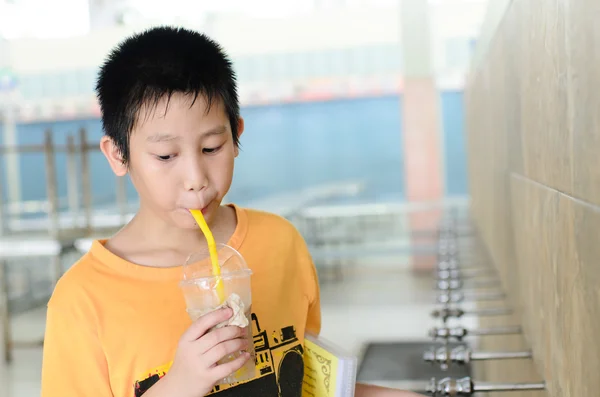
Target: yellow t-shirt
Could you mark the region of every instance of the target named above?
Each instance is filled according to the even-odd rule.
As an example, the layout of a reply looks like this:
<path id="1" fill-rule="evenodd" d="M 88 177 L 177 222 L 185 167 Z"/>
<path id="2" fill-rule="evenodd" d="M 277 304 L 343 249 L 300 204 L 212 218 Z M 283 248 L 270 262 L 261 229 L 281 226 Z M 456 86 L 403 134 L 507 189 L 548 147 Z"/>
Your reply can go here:
<path id="1" fill-rule="evenodd" d="M 130 263 L 108 251 L 101 241 L 95 241 L 90 250 L 59 280 L 48 306 L 42 375 L 42 397 L 136 397 L 141 395 L 167 372 L 174 357 L 178 340 L 191 323 L 179 285 L 183 268 L 153 268 Z M 211 394 L 218 396 L 270 397 L 275 396 L 289 397 L 301 395 L 303 372 L 302 354 L 305 330 L 319 334 L 321 323 L 319 289 L 315 269 L 304 241 L 296 229 L 284 219 L 276 215 L 235 207 L 238 224 L 228 244 L 240 252 L 253 272 L 252 281 L 253 332 L 256 355 L 257 376 L 254 380 L 231 387 L 216 387 Z"/>

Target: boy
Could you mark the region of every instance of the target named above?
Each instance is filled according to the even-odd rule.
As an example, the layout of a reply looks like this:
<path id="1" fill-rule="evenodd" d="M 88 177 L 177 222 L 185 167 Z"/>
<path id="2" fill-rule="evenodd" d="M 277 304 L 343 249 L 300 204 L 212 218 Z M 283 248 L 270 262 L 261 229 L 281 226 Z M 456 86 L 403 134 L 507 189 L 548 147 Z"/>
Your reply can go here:
<path id="1" fill-rule="evenodd" d="M 303 238 L 290 223 L 277 216 L 221 203 L 231 184 L 239 140 L 244 130 L 232 65 L 218 45 L 203 35 L 189 30 L 160 27 L 130 37 L 113 50 L 100 70 L 97 88 L 105 134 L 99 145 L 116 175 L 123 176 L 128 173 L 139 195 L 140 207 L 134 218 L 110 239 L 95 241 L 91 249 L 59 280 L 48 306 L 42 377 L 42 397 L 96 396 L 197 397 L 212 393 L 218 396 L 272 397 L 300 396 L 303 375 L 302 346 L 306 330 L 318 334 L 321 324 L 319 289 L 315 270 Z M 218 243 L 227 243 L 242 254 L 253 271 L 253 342 L 244 338 L 245 331 L 233 326 L 208 331 L 232 315 L 229 309 L 212 312 L 191 323 L 178 283 L 182 275 L 181 267 L 190 253 L 206 247 L 206 242 L 188 209 L 201 209 Z M 255 342 L 264 354 L 256 380 L 229 387 L 214 386 L 217 381 L 241 367 L 250 357 L 246 354 L 227 364 L 215 365 L 222 357 Z M 356 396 L 408 396 L 409 393 L 358 385 Z"/>

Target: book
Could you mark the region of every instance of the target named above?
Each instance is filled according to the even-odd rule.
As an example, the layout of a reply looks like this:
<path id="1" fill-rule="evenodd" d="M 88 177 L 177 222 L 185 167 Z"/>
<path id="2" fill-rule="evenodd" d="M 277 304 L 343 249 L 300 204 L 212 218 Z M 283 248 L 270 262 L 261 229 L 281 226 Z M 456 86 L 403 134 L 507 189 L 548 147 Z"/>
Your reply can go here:
<path id="1" fill-rule="evenodd" d="M 350 354 L 324 338 L 306 333 L 304 344 L 304 376 L 302 392 L 302 397 L 354 397 L 357 370 L 357 357 Z"/>

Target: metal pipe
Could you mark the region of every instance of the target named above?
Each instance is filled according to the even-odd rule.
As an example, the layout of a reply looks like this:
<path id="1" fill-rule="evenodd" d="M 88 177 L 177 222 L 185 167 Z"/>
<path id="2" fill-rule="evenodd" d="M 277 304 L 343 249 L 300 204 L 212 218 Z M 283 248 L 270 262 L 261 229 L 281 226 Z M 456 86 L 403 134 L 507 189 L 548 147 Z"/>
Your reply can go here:
<path id="1" fill-rule="evenodd" d="M 64 251 L 65 250 L 61 247 L 60 251 L 55 255 L 52 256 L 51 261 L 54 272 L 53 288 L 55 288 L 58 282 L 64 273 L 64 271 L 61 259 Z"/>
<path id="2" fill-rule="evenodd" d="M 474 278 L 478 276 L 484 275 L 488 275 L 492 274 L 494 269 L 490 267 L 485 268 L 470 268 L 462 269 L 458 268 L 456 269 L 442 270 L 438 270 L 437 275 L 437 280 L 460 279 L 469 279 Z"/>
<path id="3" fill-rule="evenodd" d="M 468 271 L 473 270 L 486 269 L 495 270 L 495 267 L 489 264 L 482 264 L 481 261 L 476 261 L 476 264 L 473 264 L 474 260 L 468 260 L 462 257 L 460 259 L 455 257 L 448 258 L 442 258 L 438 261 L 437 266 L 437 271 L 451 270 Z"/>
<path id="4" fill-rule="evenodd" d="M 497 286 L 501 285 L 501 281 L 500 279 L 491 277 L 492 278 L 486 278 L 471 280 L 469 280 L 463 284 L 470 288 L 474 289 L 481 288 L 486 288 L 492 286 Z"/>
<path id="5" fill-rule="evenodd" d="M 490 300 L 495 300 L 502 299 L 506 298 L 506 294 L 500 291 L 492 292 L 487 292 L 468 290 L 464 290 L 460 292 L 463 294 L 464 299 L 469 300 L 485 301 Z"/>
<path id="6" fill-rule="evenodd" d="M 437 264 L 437 268 L 439 271 L 448 270 L 455 270 L 460 268 L 458 261 L 454 258 L 449 258 L 451 259 L 444 260 L 440 260 Z"/>
<path id="7" fill-rule="evenodd" d="M 476 392 L 491 392 L 514 391 L 521 391 L 544 390 L 545 388 L 545 383 L 516 383 L 494 384 L 483 384 L 479 383 L 474 384 L 473 391 Z"/>
<path id="8" fill-rule="evenodd" d="M 431 338 L 436 339 L 454 339 L 459 341 L 468 336 L 482 336 L 505 335 L 513 335 L 520 334 L 522 331 L 520 326 L 510 326 L 506 327 L 483 328 L 468 330 L 463 327 L 447 328 L 449 327 L 435 327 L 430 329 L 428 333 Z"/>
<path id="9" fill-rule="evenodd" d="M 16 91 L 12 90 L 8 92 L 8 103 L 5 103 L 3 115 L 3 142 L 9 149 L 3 152 L 6 174 L 6 183 L 8 203 L 14 205 L 22 201 L 21 181 L 22 173 L 21 175 L 20 158 L 18 152 L 14 150 L 18 146 L 17 117 L 16 110 L 17 104 Z M 43 146 L 41 152 L 43 152 Z"/>
<path id="10" fill-rule="evenodd" d="M 465 316 L 466 315 L 487 316 L 495 316 L 511 314 L 512 313 L 512 309 L 504 307 L 500 307 L 498 308 L 487 308 L 468 310 L 464 311 Z"/>
<path id="11" fill-rule="evenodd" d="M 452 279 L 447 280 L 439 280 L 436 286 L 438 290 L 445 291 L 452 291 L 462 289 L 465 283 L 460 280 Z M 472 289 L 484 288 L 496 286 L 500 285 L 501 283 L 499 279 L 484 279 L 480 280 L 476 280 L 468 283 L 467 286 Z"/>
<path id="12" fill-rule="evenodd" d="M 3 178 L 4 178 L 2 170 L 0 168 L 0 235 L 1 237 L 4 233 L 5 229 L 9 228 L 5 226 L 5 223 L 8 224 L 8 220 L 4 211 L 3 189 L 2 188 L 3 182 Z"/>
<path id="13" fill-rule="evenodd" d="M 459 280 L 441 280 L 437 282 L 436 286 L 438 290 L 445 291 L 451 291 L 455 290 L 462 289 L 463 285 L 463 283 Z"/>
<path id="14" fill-rule="evenodd" d="M 472 336 L 477 336 L 500 335 L 504 335 L 519 334 L 523 331 L 520 326 L 508 326 L 504 327 L 496 327 L 484 328 L 469 330 L 468 334 Z"/>
<path id="15" fill-rule="evenodd" d="M 498 352 L 473 352 L 469 349 L 463 346 L 457 347 L 451 350 L 450 350 L 447 345 L 437 349 L 433 347 L 424 352 L 423 357 L 424 361 L 432 363 L 439 363 L 443 370 L 447 369 L 452 363 L 460 365 L 466 365 L 473 361 L 493 360 L 516 359 L 527 359 L 532 358 L 532 351 Z"/>
<path id="16" fill-rule="evenodd" d="M 506 315 L 512 313 L 512 310 L 508 308 L 491 308 L 483 309 L 463 310 L 459 308 L 445 308 L 432 311 L 431 315 L 435 318 L 441 318 L 444 322 L 451 318 L 459 318 L 465 315 L 482 316 L 491 316 Z"/>
<path id="17" fill-rule="evenodd" d="M 84 212 L 84 223 L 87 236 L 91 235 L 92 227 L 92 195 L 90 175 L 89 156 L 87 145 L 87 135 L 86 131 L 83 127 L 79 132 L 81 163 L 82 196 Z"/>
<path id="18" fill-rule="evenodd" d="M 45 142 L 44 146 L 45 150 L 46 189 L 49 206 L 48 210 L 49 230 L 50 236 L 55 237 L 59 234 L 59 216 L 56 169 L 55 156 L 54 152 L 52 134 L 51 130 L 45 130 Z"/>
<path id="19" fill-rule="evenodd" d="M 0 326 L 2 329 L 2 337 L 4 345 L 3 347 L 4 351 L 4 359 L 5 363 L 11 363 L 13 358 L 12 351 L 12 337 L 9 307 L 8 286 L 8 268 L 7 261 L 0 257 Z"/>
<path id="20" fill-rule="evenodd" d="M 458 379 L 447 377 L 438 381 L 434 378 L 432 378 L 426 391 L 435 397 L 442 396 L 470 396 L 474 393 L 485 392 L 517 391 L 536 390 L 545 390 L 545 382 L 533 383 L 505 383 L 499 384 L 474 382 L 470 377 L 466 377 Z"/>
<path id="21" fill-rule="evenodd" d="M 116 182 L 116 197 L 117 205 L 119 210 L 120 220 L 122 224 L 126 224 L 127 212 L 127 202 L 126 181 L 126 177 L 117 177 Z"/>
<path id="22" fill-rule="evenodd" d="M 492 360 L 515 359 L 527 359 L 532 358 L 532 351 L 499 352 L 488 352 L 483 351 L 479 352 L 469 352 L 469 357 L 470 361 Z"/>
<path id="23" fill-rule="evenodd" d="M 486 292 L 468 291 L 464 292 L 460 291 L 447 291 L 449 292 L 440 293 L 437 297 L 436 302 L 442 304 L 448 304 L 459 303 L 469 301 L 469 302 L 478 301 L 491 301 L 504 299 L 506 297 L 504 293 L 500 292 Z"/>
<path id="24" fill-rule="evenodd" d="M 79 215 L 79 190 L 78 186 L 76 148 L 74 137 L 72 135 L 68 135 L 67 140 L 67 185 L 68 207 L 73 217 L 73 228 L 77 227 Z"/>

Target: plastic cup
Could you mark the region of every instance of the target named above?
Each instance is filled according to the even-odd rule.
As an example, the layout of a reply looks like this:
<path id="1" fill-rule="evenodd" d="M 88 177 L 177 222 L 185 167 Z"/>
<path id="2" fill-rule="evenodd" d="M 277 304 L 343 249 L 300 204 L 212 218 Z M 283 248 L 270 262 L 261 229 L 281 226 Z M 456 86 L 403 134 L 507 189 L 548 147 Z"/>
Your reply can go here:
<path id="1" fill-rule="evenodd" d="M 208 248 L 204 250 L 195 252 L 190 255 L 183 267 L 183 279 L 180 284 L 186 302 L 187 312 L 193 321 L 221 306 L 225 302 L 220 302 L 216 287 L 218 279 L 223 284 L 224 296 L 226 301 L 234 294 L 238 296 L 244 307 L 244 315 L 247 321 L 246 327 L 248 344 L 245 350 L 252 356 L 240 370 L 221 380 L 218 384 L 230 384 L 253 379 L 256 375 L 255 360 L 255 354 L 252 331 L 252 319 L 251 277 L 252 273 L 241 254 L 230 246 L 222 244 L 217 244 L 218 256 L 221 272 L 221 276 L 213 276 L 212 269 Z M 231 361 L 240 356 L 242 352 L 237 352 L 222 359 L 218 364 Z"/>

